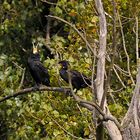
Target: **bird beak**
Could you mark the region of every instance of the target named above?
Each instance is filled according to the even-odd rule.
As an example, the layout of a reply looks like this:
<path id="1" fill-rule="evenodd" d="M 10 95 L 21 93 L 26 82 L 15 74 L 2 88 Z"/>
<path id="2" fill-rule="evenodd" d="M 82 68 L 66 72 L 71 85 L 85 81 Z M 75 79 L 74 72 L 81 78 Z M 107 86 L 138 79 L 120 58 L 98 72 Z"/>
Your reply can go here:
<path id="1" fill-rule="evenodd" d="M 34 42 L 33 45 L 33 54 L 39 53 L 38 52 L 38 47 L 34 45 Z"/>
<path id="2" fill-rule="evenodd" d="M 37 48 L 33 48 L 33 54 L 39 53 L 38 52 Z"/>

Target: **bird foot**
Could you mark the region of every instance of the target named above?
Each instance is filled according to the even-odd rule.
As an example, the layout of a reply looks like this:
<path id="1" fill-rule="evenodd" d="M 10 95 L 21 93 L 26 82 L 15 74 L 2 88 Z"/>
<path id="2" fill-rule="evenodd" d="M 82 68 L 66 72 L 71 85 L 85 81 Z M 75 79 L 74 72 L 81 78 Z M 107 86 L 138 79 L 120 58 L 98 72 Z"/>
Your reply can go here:
<path id="1" fill-rule="evenodd" d="M 72 95 L 71 91 L 67 91 L 64 93 L 68 96 L 72 97 Z"/>
<path id="2" fill-rule="evenodd" d="M 39 90 L 40 86 L 38 85 L 34 85 L 33 90 L 35 91 Z"/>

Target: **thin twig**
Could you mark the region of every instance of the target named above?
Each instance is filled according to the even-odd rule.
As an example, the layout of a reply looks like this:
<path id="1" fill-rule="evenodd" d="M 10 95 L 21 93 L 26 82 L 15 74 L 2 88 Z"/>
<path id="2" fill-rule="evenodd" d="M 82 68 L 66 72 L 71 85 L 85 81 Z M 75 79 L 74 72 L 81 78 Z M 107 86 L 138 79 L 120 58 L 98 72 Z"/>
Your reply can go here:
<path id="1" fill-rule="evenodd" d="M 15 66 L 21 70 L 22 70 L 24 69 L 15 62 L 13 60 L 12 62 Z"/>
<path id="2" fill-rule="evenodd" d="M 69 132 L 63 127 L 54 119 L 50 116 L 49 115 L 45 115 L 48 117 L 59 127 L 67 134 L 71 136 L 73 138 L 77 139 L 81 139 L 81 137 L 74 136 L 73 134 Z M 92 140 L 90 139 L 86 139 L 82 138 L 82 140 Z"/>
<path id="3" fill-rule="evenodd" d="M 130 67 L 130 60 L 126 47 L 125 39 L 123 29 L 122 23 L 120 17 L 119 13 L 117 12 L 119 22 L 121 31 L 122 39 L 124 51 L 127 58 L 127 69 L 131 80 L 133 84 L 134 86 L 135 84 L 135 83 L 131 74 Z"/>
<path id="4" fill-rule="evenodd" d="M 51 5 L 55 5 L 56 7 L 57 3 L 50 2 L 46 0 L 41 0 L 41 1 Z"/>
<path id="5" fill-rule="evenodd" d="M 120 92 L 124 89 L 122 88 L 119 89 L 114 91 L 111 89 L 108 91 L 111 93 L 115 93 Z"/>
<path id="6" fill-rule="evenodd" d="M 26 68 L 25 69 L 24 67 L 22 76 L 18 90 L 19 88 L 20 90 L 22 86 L 24 81 Z"/>
<path id="7" fill-rule="evenodd" d="M 117 77 L 124 88 L 126 88 L 126 87 L 119 75 L 114 67 L 113 68 L 113 69 Z"/>
<path id="8" fill-rule="evenodd" d="M 123 70 L 122 68 L 115 64 L 114 63 L 114 67 L 118 70 L 123 74 L 128 77 L 129 76 L 127 71 Z"/>
<path id="9" fill-rule="evenodd" d="M 54 118 L 46 113 L 45 116 L 43 116 L 43 118 L 49 117 L 61 129 L 67 134 L 70 135 L 72 138 L 75 138 L 75 139 L 81 139 L 81 137 L 78 137 L 69 132 L 64 127 L 62 127 L 62 125 L 59 124 Z M 42 124 L 42 122 L 41 122 L 43 119 L 42 118 L 39 118 L 30 112 L 28 110 L 27 113 L 25 115 L 28 115 L 27 117 L 30 117 L 31 116 L 33 119 L 37 120 L 39 122 Z M 84 139 L 83 137 L 82 140 L 92 140 L 92 138 L 89 139 Z M 29 115 L 31 115 L 29 116 Z"/>
<path id="10" fill-rule="evenodd" d="M 67 134 L 71 136 L 73 138 L 78 139 L 81 138 L 73 135 L 73 134 L 69 132 L 63 127 L 54 119 L 49 115 L 47 114 L 45 114 L 45 118 L 48 117 L 61 129 Z M 29 113 L 25 113 L 28 114 L 33 118 L 36 120 L 38 120 L 41 124 L 41 120 L 43 120 L 33 115 L 31 112 L 27 111 Z M 88 139 L 83 139 L 86 140 Z M 28 117 L 29 117 L 29 116 L 28 115 Z"/>
<path id="11" fill-rule="evenodd" d="M 90 86 L 92 85 L 89 85 L 86 81 L 86 79 L 90 80 L 90 81 L 92 80 L 87 77 L 84 77 L 81 72 L 80 74 L 84 82 L 88 87 L 92 88 L 94 88 Z"/>
<path id="12" fill-rule="evenodd" d="M 65 23 L 74 29 L 82 39 L 86 44 L 94 55 L 95 55 L 92 47 L 83 35 L 75 26 L 76 25 L 74 25 L 67 21 L 61 18 L 56 16 L 49 15 L 45 17 L 49 18 L 53 18 L 56 19 Z"/>

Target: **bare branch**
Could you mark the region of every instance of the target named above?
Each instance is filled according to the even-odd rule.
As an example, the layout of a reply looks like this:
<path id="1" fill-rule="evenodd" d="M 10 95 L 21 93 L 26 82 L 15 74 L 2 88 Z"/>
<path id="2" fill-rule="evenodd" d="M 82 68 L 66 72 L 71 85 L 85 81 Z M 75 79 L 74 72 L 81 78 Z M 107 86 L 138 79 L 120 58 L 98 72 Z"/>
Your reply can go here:
<path id="1" fill-rule="evenodd" d="M 114 66 L 113 69 L 117 77 L 124 88 L 126 88 L 126 87 L 119 75 L 116 70 Z"/>
<path id="2" fill-rule="evenodd" d="M 99 42 L 99 50 L 97 66 L 96 86 L 97 92 L 97 98 L 100 105 L 101 105 L 102 98 L 104 93 L 104 87 L 105 65 L 105 61 L 106 47 L 107 29 L 105 13 L 103 6 L 102 0 L 95 0 L 95 2 L 96 8 L 98 12 L 100 29 Z M 121 140 L 122 138 L 118 125 L 113 121 L 107 121 L 109 122 L 104 122 L 103 125 L 107 128 L 110 138 L 115 140 L 116 139 Z M 101 122 L 96 129 L 97 135 L 96 139 L 103 139 L 103 127 Z M 105 99 L 103 105 L 103 111 L 110 116 L 111 116 L 111 114 L 109 110 L 107 105 L 106 98 Z M 100 131 L 97 130 L 100 128 Z"/>
<path id="3" fill-rule="evenodd" d="M 138 62 L 139 56 L 139 51 L 138 53 L 139 47 L 139 43 L 138 30 L 138 17 L 136 15 L 136 57 L 137 65 L 139 65 L 140 65 Z M 136 67 L 138 68 L 139 66 Z"/>
<path id="4" fill-rule="evenodd" d="M 108 71 L 107 79 L 105 83 L 105 87 L 103 96 L 102 97 L 101 104 L 101 108 L 105 107 L 104 106 L 106 95 L 107 97 L 108 90 L 110 83 L 112 72 L 114 62 L 115 58 L 116 46 L 116 4 L 114 0 L 112 0 L 113 10 L 113 32 L 112 30 L 113 34 L 113 36 L 112 43 L 113 41 L 112 45 L 112 49 L 113 55 L 111 59 L 110 67 Z"/>
<path id="5" fill-rule="evenodd" d="M 57 3 L 50 2 L 46 0 L 41 0 L 41 1 L 51 5 L 55 5 L 56 7 Z"/>
<path id="6" fill-rule="evenodd" d="M 15 62 L 13 60 L 12 62 L 18 69 L 22 70 L 24 69 Z"/>
<path id="7" fill-rule="evenodd" d="M 63 125 L 61 125 L 54 119 L 49 115 L 47 115 L 54 123 L 62 129 L 65 133 L 69 135 L 73 138 L 76 139 L 80 139 L 82 137 L 78 137 L 69 132 L 63 127 L 61 126 Z M 90 139 L 86 139 L 82 138 L 82 140 L 92 140 Z"/>
<path id="8" fill-rule="evenodd" d="M 117 121 L 115 117 L 108 115 L 105 114 L 102 110 L 98 104 L 88 101 L 86 101 L 75 95 L 74 95 L 77 102 L 81 105 L 85 107 L 86 105 L 90 105 L 96 108 L 96 109 L 103 117 L 103 121 L 107 121 L 110 120 L 114 122 L 117 126 L 119 130 L 121 130 L 121 126 L 119 122 Z"/>
<path id="9" fill-rule="evenodd" d="M 18 91 L 14 93 L 11 93 L 11 94 L 7 96 L 2 98 L 1 100 L 0 98 L 0 103 L 9 99 L 13 97 L 18 97 L 16 96 L 27 94 L 36 90 L 35 89 L 34 87 L 30 87 L 30 88 L 23 89 Z M 49 87 L 43 86 L 39 88 L 38 91 L 49 91 L 62 92 L 66 93 L 66 92 L 70 91 L 70 88 L 66 87 L 61 88 L 59 87 Z"/>
<path id="10" fill-rule="evenodd" d="M 105 61 L 106 45 L 106 41 L 107 29 L 106 20 L 103 7 L 102 4 L 103 3 L 99 0 L 95 0 L 95 4 L 98 12 L 99 18 L 100 28 L 99 43 L 99 51 L 98 55 L 97 70 L 96 82 L 97 96 L 99 103 L 101 104 L 102 97 L 104 92 L 104 83 L 105 67 Z"/>
<path id="11" fill-rule="evenodd" d="M 74 94 L 74 92 L 72 93 L 75 100 L 82 106 L 86 108 L 91 111 L 94 109 L 94 106 L 103 117 L 104 122 L 105 121 L 112 120 L 118 127 L 119 129 L 120 127 L 119 122 L 110 116 L 107 116 L 101 109 L 98 104 L 88 101 L 82 100 L 81 98 Z M 12 93 L 12 94 L 1 99 L 0 98 L 0 103 L 5 101 L 13 97 L 18 97 L 16 96 L 27 94 L 32 92 L 36 93 L 33 91 L 35 91 L 34 87 L 29 88 L 23 89 L 14 93 Z M 62 87 L 64 88 L 56 87 L 49 87 L 43 86 L 39 88 L 38 91 L 51 91 L 58 92 L 62 92 L 67 93 L 65 92 L 70 92 L 70 88 L 68 87 Z"/>
<path id="12" fill-rule="evenodd" d="M 22 77 L 20 83 L 19 88 L 20 90 L 23 85 L 25 74 L 26 68 L 24 68 L 23 71 Z"/>
<path id="13" fill-rule="evenodd" d="M 61 18 L 56 16 L 49 15 L 45 17 L 49 18 L 53 18 L 56 19 L 65 23 L 74 29 L 82 39 L 86 44 L 94 55 L 95 55 L 94 52 L 93 48 L 92 47 L 83 35 L 75 26 L 76 25 L 74 25 L 67 21 Z"/>
<path id="14" fill-rule="evenodd" d="M 115 64 L 114 63 L 114 67 L 118 70 L 124 75 L 128 77 L 129 77 L 128 72 L 124 70 L 119 66 Z"/>
<path id="15" fill-rule="evenodd" d="M 130 60 L 126 47 L 125 39 L 123 29 L 122 23 L 120 17 L 119 12 L 118 14 L 118 18 L 120 26 L 122 38 L 124 51 L 127 58 L 127 69 L 131 80 L 134 86 L 135 84 L 134 80 L 131 74 L 130 67 Z"/>
<path id="16" fill-rule="evenodd" d="M 69 71 L 68 73 L 69 85 L 71 89 L 71 92 L 74 98 L 78 103 L 79 104 L 84 107 L 91 111 L 95 110 L 94 109 L 95 107 L 97 111 L 102 115 L 103 119 L 101 120 L 106 121 L 110 120 L 113 121 L 115 123 L 119 130 L 121 130 L 121 126 L 119 122 L 113 117 L 105 114 L 102 110 L 100 106 L 96 103 L 90 102 L 92 101 L 87 101 L 82 99 L 74 93 L 71 81 L 71 76 Z"/>

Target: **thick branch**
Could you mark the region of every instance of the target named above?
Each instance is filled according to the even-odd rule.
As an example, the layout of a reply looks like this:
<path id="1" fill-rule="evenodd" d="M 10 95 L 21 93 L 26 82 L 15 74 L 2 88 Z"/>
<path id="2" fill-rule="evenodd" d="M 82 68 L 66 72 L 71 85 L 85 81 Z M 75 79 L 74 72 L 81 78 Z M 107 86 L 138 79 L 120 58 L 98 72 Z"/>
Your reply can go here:
<path id="1" fill-rule="evenodd" d="M 100 118 L 104 121 L 106 121 L 110 120 L 114 122 L 118 128 L 120 130 L 121 130 L 121 126 L 119 122 L 113 117 L 110 115 L 110 116 L 104 113 L 101 108 L 98 104 L 93 102 L 84 100 L 82 99 L 74 93 L 71 81 L 71 76 L 69 70 L 68 73 L 69 85 L 71 89 L 71 92 L 75 100 L 82 106 L 86 108 L 91 111 L 93 111 L 94 107 L 102 116 L 102 118 Z"/>
<path id="2" fill-rule="evenodd" d="M 113 6 L 113 32 L 112 30 L 113 34 L 112 43 L 113 41 L 112 45 L 112 49 L 113 55 L 111 61 L 110 67 L 108 71 L 108 74 L 107 79 L 105 83 L 105 87 L 101 102 L 101 108 L 105 107 L 104 106 L 105 101 L 107 94 L 108 89 L 110 84 L 112 72 L 113 67 L 115 58 L 116 46 L 116 4 L 114 0 L 112 0 Z"/>
<path id="3" fill-rule="evenodd" d="M 120 127 L 120 125 L 118 121 L 112 117 L 111 116 L 107 116 L 101 109 L 98 104 L 88 101 L 86 101 L 80 98 L 76 95 L 73 92 L 74 98 L 74 99 L 82 106 L 86 108 L 91 111 L 94 109 L 92 108 L 96 108 L 101 115 L 103 116 L 103 120 L 105 121 L 112 120 L 118 127 L 119 129 Z M 18 97 L 16 96 L 27 94 L 33 92 L 35 93 L 34 90 L 35 92 L 35 88 L 33 87 L 29 88 L 23 89 L 14 93 L 12 93 L 12 94 L 1 99 L 0 98 L 0 103 L 5 101 L 13 97 Z M 70 88 L 68 87 L 62 87 L 64 88 L 56 87 L 49 87 L 43 86 L 39 88 L 38 91 L 51 91 L 58 92 L 62 92 L 67 93 L 65 92 L 70 92 Z"/>
<path id="4" fill-rule="evenodd" d="M 0 103 L 13 97 L 16 97 L 20 95 L 27 94 L 36 90 L 35 89 L 34 87 L 30 87 L 32 88 L 28 88 L 20 90 L 14 93 L 11 93 L 11 94 L 7 96 L 2 98 L 1 100 L 0 98 Z M 45 87 L 47 86 L 43 87 L 45 86 L 41 87 L 37 90 L 40 91 L 49 91 L 62 92 L 66 92 L 70 91 L 70 88 L 66 87 L 65 88 L 63 87 L 64 88 L 56 87 Z"/>
<path id="5" fill-rule="evenodd" d="M 113 116 L 105 114 L 102 110 L 98 104 L 88 101 L 86 101 L 82 99 L 73 93 L 74 95 L 75 100 L 82 106 L 87 108 L 88 109 L 92 111 L 94 109 L 92 107 L 96 108 L 97 111 L 102 115 L 103 119 L 101 120 L 106 121 L 108 121 L 109 120 L 114 122 L 118 128 L 120 130 L 121 130 L 121 126 L 120 123 L 116 120 L 117 119 L 113 117 Z"/>
<path id="6" fill-rule="evenodd" d="M 99 51 L 98 56 L 97 69 L 96 84 L 97 94 L 97 98 L 100 105 L 101 103 L 102 98 L 104 91 L 104 82 L 105 66 L 105 61 L 106 45 L 106 39 L 107 31 L 106 20 L 103 7 L 101 0 L 95 0 L 96 9 L 97 9 L 99 17 L 100 30 L 99 39 Z"/>

